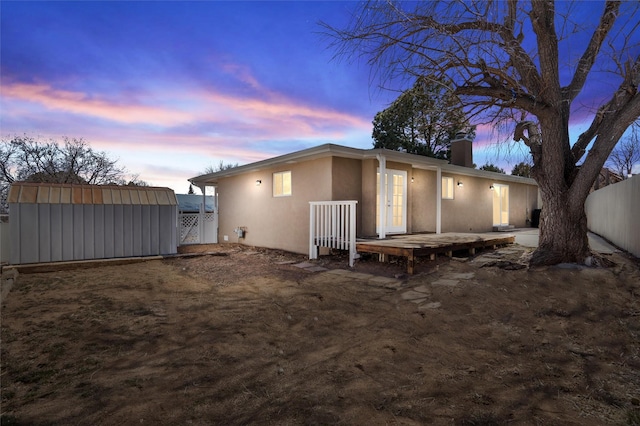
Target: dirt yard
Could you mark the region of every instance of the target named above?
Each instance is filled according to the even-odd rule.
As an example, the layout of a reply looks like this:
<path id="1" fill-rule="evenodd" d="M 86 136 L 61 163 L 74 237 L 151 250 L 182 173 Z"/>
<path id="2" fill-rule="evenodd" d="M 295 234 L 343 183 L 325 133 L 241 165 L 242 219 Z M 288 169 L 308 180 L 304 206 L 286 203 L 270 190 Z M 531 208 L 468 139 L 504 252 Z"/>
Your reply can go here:
<path id="1" fill-rule="evenodd" d="M 325 266 L 329 271 L 314 272 L 294 266 L 306 258 L 288 253 L 230 245 L 214 247 L 218 254 L 135 264 L 20 275 L 2 307 L 2 425 L 200 425 L 221 424 L 327 425 L 331 424 L 476 425 L 639 425 L 640 421 L 640 268 L 639 261 L 617 254 L 606 257 L 615 264 L 607 269 L 556 267 L 533 270 L 523 267 L 530 253 L 519 245 L 480 253 L 473 258 L 420 262 L 417 275 L 407 277 L 401 260 L 387 265 L 363 258 L 350 273 L 343 258 L 323 258 L 313 266 Z"/>

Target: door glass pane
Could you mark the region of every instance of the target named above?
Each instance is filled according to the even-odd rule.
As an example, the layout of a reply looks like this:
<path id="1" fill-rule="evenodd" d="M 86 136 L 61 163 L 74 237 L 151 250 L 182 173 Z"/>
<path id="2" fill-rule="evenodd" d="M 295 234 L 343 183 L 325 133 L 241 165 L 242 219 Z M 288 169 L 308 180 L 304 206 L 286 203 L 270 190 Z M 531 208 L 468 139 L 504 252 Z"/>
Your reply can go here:
<path id="1" fill-rule="evenodd" d="M 393 177 L 393 198 L 392 196 L 393 203 L 392 226 L 398 227 L 403 225 L 403 210 L 404 188 L 404 181 L 402 175 L 394 174 Z"/>
<path id="2" fill-rule="evenodd" d="M 508 186 L 501 186 L 501 225 L 509 225 L 509 207 Z"/>
<path id="3" fill-rule="evenodd" d="M 494 184 L 493 195 L 493 225 L 509 225 L 509 189 L 508 185 Z"/>
<path id="4" fill-rule="evenodd" d="M 500 191 L 498 186 L 494 184 L 493 186 L 494 188 L 492 192 L 493 200 L 492 206 L 493 212 L 493 225 L 499 225 L 500 223 L 500 198 L 499 191 Z"/>

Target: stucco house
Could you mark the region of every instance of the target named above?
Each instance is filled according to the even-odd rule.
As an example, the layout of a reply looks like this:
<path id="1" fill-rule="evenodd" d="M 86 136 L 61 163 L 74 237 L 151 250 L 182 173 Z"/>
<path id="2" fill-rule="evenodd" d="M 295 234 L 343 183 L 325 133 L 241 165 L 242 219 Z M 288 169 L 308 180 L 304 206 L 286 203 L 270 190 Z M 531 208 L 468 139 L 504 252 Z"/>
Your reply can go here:
<path id="1" fill-rule="evenodd" d="M 357 237 L 383 238 L 391 234 L 465 232 L 480 232 L 529 226 L 533 210 L 538 208 L 538 187 L 533 179 L 472 169 L 472 141 L 462 137 L 452 143 L 452 162 L 385 149 L 359 149 L 331 144 L 326 144 L 226 170 L 191 178 L 190 182 L 202 189 L 205 195 L 217 194 L 218 214 L 218 239 L 219 243 L 234 242 L 307 254 L 310 244 L 310 202 L 353 200 L 355 207 L 355 227 Z M 385 177 L 380 185 L 380 175 Z M 380 211 L 379 204 L 386 206 Z"/>

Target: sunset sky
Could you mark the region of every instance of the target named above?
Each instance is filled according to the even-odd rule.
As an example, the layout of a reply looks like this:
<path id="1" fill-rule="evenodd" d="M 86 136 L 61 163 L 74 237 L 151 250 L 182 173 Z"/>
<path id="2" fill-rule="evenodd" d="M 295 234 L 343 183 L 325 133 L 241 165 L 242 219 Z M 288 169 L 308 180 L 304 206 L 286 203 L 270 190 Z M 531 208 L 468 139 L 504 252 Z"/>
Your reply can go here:
<path id="1" fill-rule="evenodd" d="M 43 139 L 67 137 L 84 138 L 94 149 L 105 151 L 139 178 L 155 186 L 169 186 L 179 194 L 188 191 L 187 179 L 222 161 L 244 164 L 329 142 L 359 148 L 371 148 L 372 117 L 397 97 L 398 93 L 379 90 L 367 64 L 333 59 L 334 53 L 318 24 L 321 20 L 339 28 L 347 25 L 357 2 L 219 2 L 85 1 L 63 2 L 0 2 L 1 53 L 1 137 L 26 134 Z M 511 165 L 498 157 L 488 143 L 491 139 L 489 129 L 481 128 L 475 142 L 474 160 L 479 166 L 491 161 L 511 171 Z"/>

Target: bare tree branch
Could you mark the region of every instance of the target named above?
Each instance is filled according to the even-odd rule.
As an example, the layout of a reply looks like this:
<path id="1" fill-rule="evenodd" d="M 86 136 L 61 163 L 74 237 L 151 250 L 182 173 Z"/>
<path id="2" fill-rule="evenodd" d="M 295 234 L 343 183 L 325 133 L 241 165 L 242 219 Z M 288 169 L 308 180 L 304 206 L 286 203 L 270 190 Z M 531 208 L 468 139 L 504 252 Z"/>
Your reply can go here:
<path id="1" fill-rule="evenodd" d="M 608 0 L 606 4 L 598 25 L 592 36 L 588 45 L 579 61 L 571 83 L 567 87 L 563 88 L 563 99 L 569 101 L 573 101 L 583 88 L 589 74 L 594 64 L 601 47 L 616 20 L 619 11 L 620 5 L 619 1 Z"/>
<path id="2" fill-rule="evenodd" d="M 629 124 L 635 121 L 634 115 L 635 111 L 632 100 L 638 97 L 638 87 L 640 83 L 640 55 L 638 55 L 632 67 L 629 63 L 626 67 L 627 71 L 626 76 L 616 91 L 608 102 L 599 108 L 589 128 L 578 137 L 578 139 L 572 148 L 572 154 L 574 163 L 578 162 L 584 155 L 587 147 L 600 131 L 605 122 L 614 120 L 621 110 L 626 106 L 629 110 L 631 117 L 624 121 L 621 117 L 617 117 L 621 124 L 629 120 Z"/>

